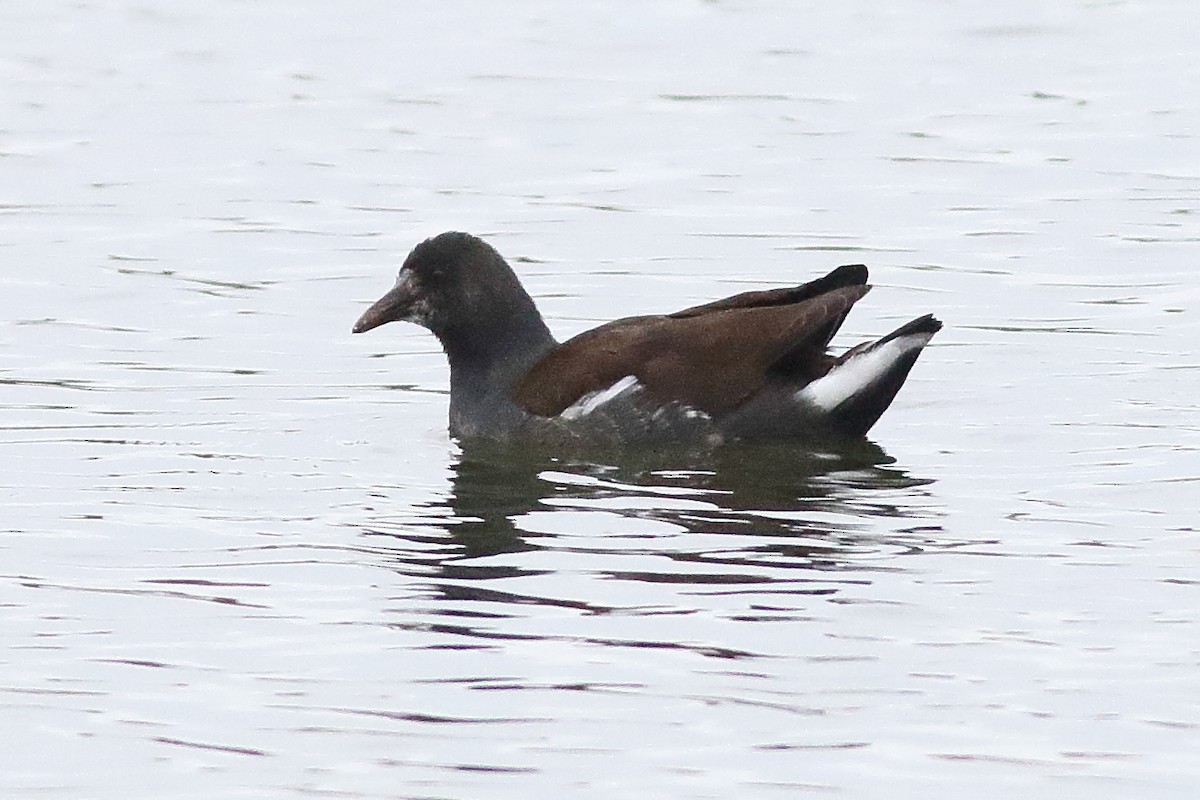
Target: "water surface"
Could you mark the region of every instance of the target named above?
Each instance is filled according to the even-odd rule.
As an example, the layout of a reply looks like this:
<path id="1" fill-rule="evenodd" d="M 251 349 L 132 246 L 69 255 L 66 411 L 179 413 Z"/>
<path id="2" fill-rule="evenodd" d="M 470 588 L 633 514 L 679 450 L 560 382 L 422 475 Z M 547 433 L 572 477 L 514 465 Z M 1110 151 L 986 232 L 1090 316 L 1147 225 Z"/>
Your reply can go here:
<path id="1" fill-rule="evenodd" d="M 1184 2 L 826 5 L 672 2 L 579 8 L 550 3 L 267 3 L 15 4 L 0 10 L 0 244 L 6 279 L 0 328 L 0 480 L 5 500 L 0 573 L 0 788 L 16 797 L 798 797 L 1191 797 L 1200 778 L 1200 629 L 1196 494 L 1200 471 L 1197 107 L 1200 68 Z M 560 337 L 619 316 L 673 310 L 747 289 L 799 283 L 840 263 L 869 263 L 875 285 L 835 344 L 844 348 L 929 311 L 947 322 L 868 443 L 850 447 L 753 447 L 625 453 L 523 452 L 455 443 L 446 436 L 447 370 L 434 339 L 409 325 L 351 338 L 348 328 L 417 241 L 448 228 L 483 234 L 511 259 Z"/>

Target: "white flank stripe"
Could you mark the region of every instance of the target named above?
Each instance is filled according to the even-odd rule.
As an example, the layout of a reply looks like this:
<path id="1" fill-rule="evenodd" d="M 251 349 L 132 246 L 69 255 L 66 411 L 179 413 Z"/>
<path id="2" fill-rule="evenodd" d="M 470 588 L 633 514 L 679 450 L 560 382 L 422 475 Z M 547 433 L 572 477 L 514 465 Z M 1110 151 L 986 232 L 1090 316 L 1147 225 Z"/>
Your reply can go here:
<path id="1" fill-rule="evenodd" d="M 619 380 L 607 388 L 586 394 L 562 412 L 561 418 L 567 420 L 575 420 L 583 417 L 593 412 L 598 408 L 615 399 L 624 393 L 633 389 L 639 385 L 636 377 L 630 375 Z"/>
<path id="2" fill-rule="evenodd" d="M 851 358 L 797 392 L 796 397 L 826 411 L 831 410 L 841 403 L 864 389 L 884 375 L 894 362 L 907 353 L 924 347 L 932 337 L 933 333 L 915 333 L 899 337 L 883 345 Z"/>

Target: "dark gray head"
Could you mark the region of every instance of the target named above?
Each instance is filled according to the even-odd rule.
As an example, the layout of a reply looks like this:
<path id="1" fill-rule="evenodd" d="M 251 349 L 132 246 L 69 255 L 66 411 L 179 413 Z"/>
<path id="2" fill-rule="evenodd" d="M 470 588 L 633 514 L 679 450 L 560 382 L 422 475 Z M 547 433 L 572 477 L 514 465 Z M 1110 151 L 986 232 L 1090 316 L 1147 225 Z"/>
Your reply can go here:
<path id="1" fill-rule="evenodd" d="M 404 261 L 393 288 L 370 307 L 354 325 L 353 332 L 361 333 L 392 321 L 409 321 L 425 327 L 437 336 L 450 355 L 493 351 L 498 347 L 522 347 L 533 341 L 541 343 L 550 336 L 534 303 L 502 256 L 491 246 L 477 237 L 461 232 L 446 232 L 418 244 Z"/>
<path id="2" fill-rule="evenodd" d="M 461 329 L 485 325 L 515 313 L 537 313 L 530 298 L 509 266 L 495 249 L 482 240 L 467 233 L 447 232 L 426 240 L 413 249 L 401 267 L 394 287 L 367 310 L 355 324 L 352 332 L 361 333 L 391 321 L 407 321 L 421 325 L 440 337 Z"/>

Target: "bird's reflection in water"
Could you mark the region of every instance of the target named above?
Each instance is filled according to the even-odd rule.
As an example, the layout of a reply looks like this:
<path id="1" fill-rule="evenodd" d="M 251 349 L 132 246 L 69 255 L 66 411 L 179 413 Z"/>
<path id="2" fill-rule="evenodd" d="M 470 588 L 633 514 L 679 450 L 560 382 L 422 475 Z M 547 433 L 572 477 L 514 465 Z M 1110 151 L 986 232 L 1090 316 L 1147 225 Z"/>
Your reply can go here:
<path id="1" fill-rule="evenodd" d="M 851 585 L 871 584 L 870 570 L 895 569 L 892 557 L 938 538 L 926 482 L 904 473 L 880 448 L 863 440 L 801 447 L 792 444 L 727 446 L 708 450 L 671 449 L 575 452 L 485 444 L 463 446 L 446 498 L 424 507 L 420 522 L 389 525 L 371 532 L 392 542 L 384 547 L 391 568 L 414 579 L 418 595 L 396 610 L 395 628 L 480 640 L 581 637 L 590 643 L 626 647 L 672 647 L 726 659 L 754 655 L 719 641 L 697 644 L 661 634 L 657 638 L 533 632 L 526 626 L 509 627 L 509 618 L 529 619 L 521 607 L 569 608 L 586 615 L 690 614 L 702 603 L 739 595 L 745 608 L 731 619 L 794 619 L 804 615 L 805 598 L 837 596 Z M 556 574 L 561 569 L 572 574 L 565 584 Z M 630 587 L 624 594 L 614 581 Z"/>
<path id="2" fill-rule="evenodd" d="M 813 445 L 780 444 L 728 445 L 713 449 L 659 448 L 653 450 L 612 452 L 592 451 L 571 454 L 491 443 L 473 443 L 463 449 L 454 470 L 452 491 L 445 502 L 450 514 L 445 525 L 467 558 L 537 548 L 539 538 L 521 530 L 521 516 L 532 511 L 602 503 L 607 510 L 678 525 L 685 530 L 771 537 L 777 550 L 804 533 L 824 538 L 842 536 L 866 525 L 863 517 L 905 517 L 909 512 L 893 498 L 907 496 L 930 482 L 907 475 L 880 447 L 866 440 L 836 440 Z M 636 501 L 622 507 L 621 497 Z"/>

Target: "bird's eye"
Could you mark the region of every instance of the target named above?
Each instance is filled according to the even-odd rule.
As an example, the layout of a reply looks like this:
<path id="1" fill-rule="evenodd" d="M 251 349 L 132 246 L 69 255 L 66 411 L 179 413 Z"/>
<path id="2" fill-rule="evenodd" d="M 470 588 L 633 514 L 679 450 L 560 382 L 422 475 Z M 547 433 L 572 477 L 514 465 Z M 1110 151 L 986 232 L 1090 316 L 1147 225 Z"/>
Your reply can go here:
<path id="1" fill-rule="evenodd" d="M 420 279 L 422 283 L 428 286 L 437 286 L 445 283 L 447 278 L 447 272 L 442 264 L 431 264 L 426 266 L 421 272 Z"/>

